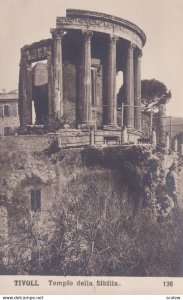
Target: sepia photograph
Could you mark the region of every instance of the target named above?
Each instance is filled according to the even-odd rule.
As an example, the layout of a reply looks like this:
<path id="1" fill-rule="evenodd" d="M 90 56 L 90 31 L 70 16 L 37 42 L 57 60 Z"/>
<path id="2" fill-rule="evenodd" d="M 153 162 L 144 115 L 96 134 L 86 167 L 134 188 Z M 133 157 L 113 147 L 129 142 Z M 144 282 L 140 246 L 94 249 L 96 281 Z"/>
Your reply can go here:
<path id="1" fill-rule="evenodd" d="M 183 101 L 182 81 L 183 77 L 183 0 L 102 0 L 98 1 L 86 0 L 0 0 L 0 198 L 0 289 L 5 294 L 11 292 L 7 285 L 7 281 L 15 294 L 31 293 L 31 287 L 38 294 L 48 289 L 48 293 L 63 294 L 65 286 L 67 293 L 74 293 L 74 288 L 88 290 L 89 294 L 96 293 L 97 289 L 104 293 L 122 293 L 122 287 L 132 293 L 130 282 L 149 291 L 145 280 L 150 280 L 152 293 L 152 279 L 166 293 L 183 294 Z M 123 282 L 130 280 L 127 287 Z M 177 281 L 182 286 L 179 290 Z"/>

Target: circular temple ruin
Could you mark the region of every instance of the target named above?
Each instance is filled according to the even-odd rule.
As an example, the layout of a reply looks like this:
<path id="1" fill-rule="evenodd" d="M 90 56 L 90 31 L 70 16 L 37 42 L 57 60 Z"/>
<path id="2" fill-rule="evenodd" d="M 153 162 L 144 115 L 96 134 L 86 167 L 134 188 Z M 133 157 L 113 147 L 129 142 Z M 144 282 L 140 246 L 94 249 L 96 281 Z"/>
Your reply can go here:
<path id="1" fill-rule="evenodd" d="M 121 127 L 125 126 L 132 140 L 137 139 L 141 134 L 141 63 L 142 49 L 146 41 L 146 37 L 144 33 L 138 26 L 124 19 L 101 13 L 81 10 L 66 9 L 66 17 L 57 17 L 56 22 L 56 27 L 50 30 L 51 38 L 34 43 L 30 45 L 25 45 L 21 50 L 21 54 L 19 84 L 19 102 L 20 124 L 23 129 L 28 125 L 33 124 L 33 108 L 35 111 L 35 124 L 42 124 L 50 117 L 56 115 L 61 116 L 66 114 L 71 121 L 75 129 L 91 129 L 107 131 L 120 131 Z M 117 94 L 116 83 L 119 72 L 121 72 L 122 99 L 117 101 Z"/>

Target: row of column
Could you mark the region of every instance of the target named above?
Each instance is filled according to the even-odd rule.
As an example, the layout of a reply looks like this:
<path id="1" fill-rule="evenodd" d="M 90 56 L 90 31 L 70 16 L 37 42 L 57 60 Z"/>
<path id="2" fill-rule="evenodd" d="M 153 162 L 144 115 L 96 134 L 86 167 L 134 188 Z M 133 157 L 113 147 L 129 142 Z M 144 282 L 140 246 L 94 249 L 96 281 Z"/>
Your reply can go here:
<path id="1" fill-rule="evenodd" d="M 89 127 L 93 125 L 92 119 L 92 115 L 91 82 L 91 38 L 94 32 L 88 31 L 83 31 L 82 57 L 81 68 L 81 81 L 80 102 L 80 106 L 82 110 L 82 113 L 80 113 L 82 125 Z M 53 112 L 62 115 L 63 113 L 63 89 L 62 68 L 62 38 L 64 34 L 62 31 L 58 31 L 54 29 L 51 30 L 53 41 Z"/>
<path id="2" fill-rule="evenodd" d="M 124 82 L 125 92 L 124 115 L 124 125 L 129 128 L 134 128 L 138 130 L 141 130 L 141 59 L 142 53 L 139 49 L 135 49 L 135 46 L 131 43 L 127 49 L 126 64 L 124 72 Z M 136 50 L 135 52 L 134 54 L 134 50 Z"/>
<path id="3" fill-rule="evenodd" d="M 124 125 L 129 128 L 134 128 L 141 131 L 141 51 L 136 49 L 131 42 L 128 49 L 127 48 L 126 64 L 124 72 L 125 99 L 124 108 Z M 118 38 L 112 35 L 109 35 L 109 39 L 107 55 L 106 68 L 106 72 L 104 80 L 106 81 L 105 87 L 106 91 L 105 95 L 106 97 L 105 101 L 106 109 L 106 125 L 110 128 L 117 127 L 117 109 L 116 86 L 116 46 Z M 83 110 L 83 124 L 92 124 L 91 105 L 91 42 L 92 32 L 88 31 L 83 33 L 83 59 L 82 64 L 83 68 L 82 81 L 82 89 L 81 98 Z"/>
<path id="4" fill-rule="evenodd" d="M 141 56 L 141 51 L 136 49 L 134 56 L 134 52 L 135 46 L 130 42 L 125 59 L 126 64 L 124 72 L 125 102 L 124 100 L 124 125 L 128 128 L 136 128 L 137 130 L 141 130 Z M 62 40 L 64 32 L 56 29 L 52 29 L 51 32 L 53 40 L 53 56 L 49 55 L 47 59 L 48 61 L 49 93 L 48 97 L 49 101 L 49 113 L 61 115 L 63 114 L 63 85 L 62 62 Z M 105 125 L 110 128 L 117 127 L 117 110 L 116 87 L 116 48 L 118 37 L 111 35 L 109 35 L 106 66 L 106 72 L 104 77 L 106 89 L 105 102 L 106 108 Z M 89 127 L 93 125 L 92 116 L 91 81 L 91 38 L 93 34 L 91 31 L 83 31 L 82 56 L 81 93 L 80 98 L 82 110 L 82 118 L 81 123 Z M 30 70 L 30 63 L 21 63 L 20 73 L 22 85 L 22 108 L 30 111 L 26 113 L 28 119 L 22 118 L 22 123 L 31 124 L 31 110 L 30 106 L 32 101 L 32 97 L 29 89 L 32 88 Z"/>
<path id="5" fill-rule="evenodd" d="M 136 128 L 137 130 L 141 130 L 141 51 L 135 48 L 133 44 L 129 43 L 125 60 L 126 64 L 124 72 L 125 99 L 124 108 L 124 125 L 128 128 Z M 106 115 L 105 122 L 108 127 L 117 127 L 117 110 L 116 87 L 116 46 L 118 38 L 112 35 L 109 35 L 109 39 L 106 66 L 106 73 L 103 80 L 106 80 L 106 91 L 105 95 Z M 82 58 L 81 91 L 80 98 L 82 110 L 82 123 L 88 126 L 92 125 L 92 114 L 91 91 L 91 38 L 93 34 L 91 31 L 83 31 Z M 52 33 L 54 49 L 53 74 L 54 90 L 54 112 L 58 111 L 63 112 L 62 71 L 62 51 L 61 40 L 63 36 L 63 32 L 58 32 L 54 29 Z"/>

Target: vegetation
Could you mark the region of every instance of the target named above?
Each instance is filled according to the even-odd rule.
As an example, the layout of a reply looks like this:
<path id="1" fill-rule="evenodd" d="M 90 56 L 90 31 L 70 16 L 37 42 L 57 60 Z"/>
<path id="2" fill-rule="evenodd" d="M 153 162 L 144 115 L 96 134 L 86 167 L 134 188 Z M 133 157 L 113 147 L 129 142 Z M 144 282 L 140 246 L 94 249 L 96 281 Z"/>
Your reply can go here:
<path id="1" fill-rule="evenodd" d="M 165 84 L 155 79 L 149 79 L 151 80 L 144 79 L 146 80 L 142 80 L 141 84 L 142 96 L 142 102 L 144 110 L 148 110 L 152 108 L 158 107 L 161 104 L 166 104 L 171 98 L 171 93 L 170 89 L 169 92 Z"/>
<path id="2" fill-rule="evenodd" d="M 146 110 L 152 109 L 158 107 L 159 104 L 167 103 L 171 98 L 171 91 L 167 89 L 166 85 L 163 83 L 155 79 L 146 79 L 141 81 L 141 87 L 142 101 L 143 109 Z M 125 98 L 125 94 L 124 85 L 122 85 L 117 96 L 118 104 L 118 106 L 121 106 L 121 103 L 124 102 Z"/>
<path id="3" fill-rule="evenodd" d="M 55 207 L 44 224 L 40 225 L 38 213 L 33 216 L 26 222 L 19 221 L 18 233 L 9 241 L 1 243 L 6 249 L 6 260 L 7 272 L 13 274 L 71 275 L 142 276 L 175 276 L 179 275 L 179 265 L 183 249 L 182 240 L 182 231 L 183 227 L 182 218 L 177 212 L 160 222 L 156 221 L 152 212 L 149 208 L 145 208 L 138 210 L 134 213 L 132 205 L 127 203 L 120 203 L 114 193 L 109 195 L 109 190 L 100 198 L 101 193 L 97 193 L 94 189 L 92 197 L 90 191 L 91 185 L 82 199 L 75 200 L 65 198 L 67 201 L 67 211 L 60 207 Z M 49 232 L 44 229 L 49 225 Z M 78 186 L 79 190 L 83 187 Z"/>
<path id="4" fill-rule="evenodd" d="M 179 268 L 182 257 L 183 243 L 183 222 L 181 209 L 175 207 L 167 212 L 166 201 L 165 171 L 161 163 L 165 153 L 157 152 L 152 148 L 131 146 L 125 148 L 119 147 L 99 149 L 86 148 L 83 152 L 71 150 L 56 152 L 51 159 L 54 163 L 62 166 L 62 176 L 70 177 L 58 200 L 50 199 L 54 204 L 47 214 L 43 211 L 31 212 L 27 204 L 26 198 L 22 191 L 23 185 L 16 187 L 16 192 L 10 200 L 8 206 L 11 223 L 10 237 L 1 235 L 0 259 L 2 274 L 79 275 L 150 276 L 179 276 L 181 271 Z M 11 156 L 6 156 L 6 164 L 10 158 L 12 173 L 14 167 Z"/>
<path id="5" fill-rule="evenodd" d="M 68 128 L 74 128 L 75 126 L 75 120 L 73 120 L 70 116 L 70 114 L 64 113 L 63 116 L 58 116 L 57 114 L 47 117 L 44 121 L 42 125 L 27 126 L 26 128 L 18 128 L 16 132 L 17 132 L 18 135 L 41 135 L 45 134 L 49 132 L 53 133 L 59 130 L 59 129 Z"/>

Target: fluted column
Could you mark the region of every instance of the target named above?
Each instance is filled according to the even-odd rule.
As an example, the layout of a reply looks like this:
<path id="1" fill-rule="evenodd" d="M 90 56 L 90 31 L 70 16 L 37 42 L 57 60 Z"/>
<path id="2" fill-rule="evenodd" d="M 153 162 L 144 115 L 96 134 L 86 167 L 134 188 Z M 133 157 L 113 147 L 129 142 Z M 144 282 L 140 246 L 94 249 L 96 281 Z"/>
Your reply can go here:
<path id="1" fill-rule="evenodd" d="M 109 34 L 109 39 L 107 55 L 107 60 L 106 65 L 107 68 L 106 73 L 107 71 L 106 78 L 106 106 L 107 104 L 106 110 L 106 114 L 107 114 L 105 119 L 106 121 L 106 125 L 112 127 L 117 127 L 117 108 L 116 87 L 116 44 L 118 39 L 116 36 L 110 35 Z"/>
<path id="2" fill-rule="evenodd" d="M 92 124 L 92 113 L 91 92 L 91 38 L 93 34 L 93 32 L 89 31 L 83 31 L 82 34 L 82 56 L 81 77 L 81 102 L 82 110 L 81 119 L 82 125 L 85 125 L 90 127 Z"/>
<path id="3" fill-rule="evenodd" d="M 27 58 L 22 57 L 20 62 L 19 81 L 19 109 L 20 121 L 20 125 L 23 129 L 24 128 L 28 125 L 32 124 L 32 74 L 31 63 L 30 63 L 25 59 Z"/>
<path id="4" fill-rule="evenodd" d="M 52 56 L 51 51 L 47 53 L 47 60 L 48 76 L 48 114 L 49 116 L 53 115 L 53 105 L 52 101 L 53 85 L 53 73 Z"/>
<path id="5" fill-rule="evenodd" d="M 53 114 L 55 114 L 61 116 L 63 115 L 63 83 L 62 64 L 62 38 L 64 34 L 64 32 L 60 30 L 55 29 L 51 29 L 51 32 L 53 40 Z"/>
<path id="6" fill-rule="evenodd" d="M 134 128 L 134 46 L 131 42 L 127 50 L 126 62 L 126 66 L 124 74 L 124 78 L 125 96 L 125 103 L 124 112 L 124 125 L 128 128 Z"/>
<path id="7" fill-rule="evenodd" d="M 81 125 L 83 122 L 82 112 L 83 112 L 82 98 L 81 94 L 82 92 L 82 87 L 81 89 L 82 83 L 82 67 L 81 62 L 77 64 L 76 69 L 76 126 L 81 126 Z"/>
<path id="8" fill-rule="evenodd" d="M 135 54 L 134 69 L 134 87 L 135 91 L 134 96 L 134 125 L 135 129 L 139 130 L 140 132 L 141 128 L 141 61 L 142 51 L 141 51 L 138 49 Z"/>

